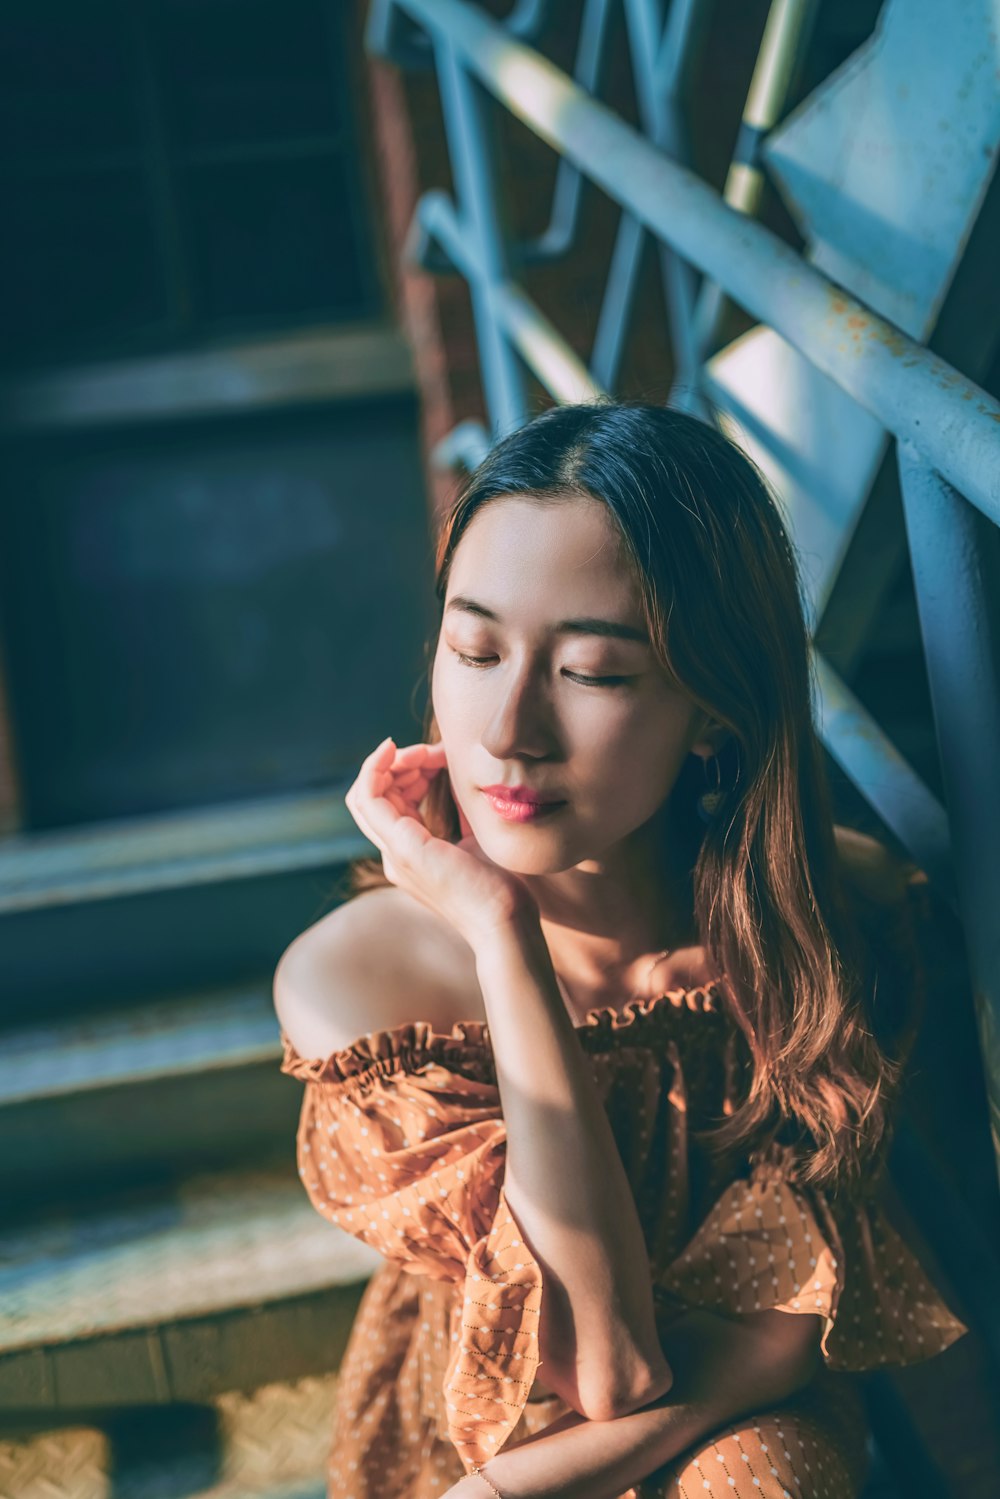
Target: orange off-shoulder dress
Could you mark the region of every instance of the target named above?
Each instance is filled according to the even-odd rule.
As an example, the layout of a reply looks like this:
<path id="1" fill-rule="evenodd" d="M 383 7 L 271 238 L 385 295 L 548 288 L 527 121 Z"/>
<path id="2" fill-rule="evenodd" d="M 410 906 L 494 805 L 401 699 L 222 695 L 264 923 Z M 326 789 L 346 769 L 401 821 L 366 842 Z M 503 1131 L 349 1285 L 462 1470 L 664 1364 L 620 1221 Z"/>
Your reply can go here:
<path id="1" fill-rule="evenodd" d="M 503 1194 L 506 1137 L 487 1023 L 462 1021 L 446 1035 L 419 1021 L 368 1034 L 326 1059 L 302 1059 L 286 1038 L 283 1070 L 306 1083 L 298 1137 L 299 1171 L 317 1211 L 386 1256 L 364 1291 L 341 1368 L 329 1469 L 329 1499 L 434 1499 L 503 1446 L 541 1430 L 570 1408 L 536 1376 L 543 1277 Z M 739 1314 L 766 1308 L 823 1316 L 822 1368 L 797 1396 L 716 1431 L 628 1491 L 628 1499 L 854 1499 L 863 1483 L 868 1454 L 863 1409 L 850 1372 L 922 1360 L 950 1345 L 968 1329 L 948 1308 L 877 1202 L 849 1205 L 797 1183 L 791 1150 L 780 1145 L 741 1170 L 724 1169 L 692 1134 L 730 1112 L 740 1079 L 735 1029 L 713 984 L 590 1012 L 577 1031 L 614 1132 L 644 1229 L 660 1329 L 688 1307 Z"/>

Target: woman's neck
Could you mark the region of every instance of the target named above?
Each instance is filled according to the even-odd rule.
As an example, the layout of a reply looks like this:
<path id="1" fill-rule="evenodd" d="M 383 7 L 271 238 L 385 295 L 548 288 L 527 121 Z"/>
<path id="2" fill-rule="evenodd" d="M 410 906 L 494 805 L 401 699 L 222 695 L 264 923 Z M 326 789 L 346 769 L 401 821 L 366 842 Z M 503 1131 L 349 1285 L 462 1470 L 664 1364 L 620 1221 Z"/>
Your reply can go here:
<path id="1" fill-rule="evenodd" d="M 606 859 L 591 861 L 553 876 L 528 877 L 527 881 L 537 902 L 546 943 L 570 1010 L 578 1015 L 603 1004 L 617 1006 L 634 997 L 646 997 L 676 985 L 687 986 L 689 975 L 704 965 L 694 920 L 691 857 L 672 833 L 665 814 L 641 827 Z"/>

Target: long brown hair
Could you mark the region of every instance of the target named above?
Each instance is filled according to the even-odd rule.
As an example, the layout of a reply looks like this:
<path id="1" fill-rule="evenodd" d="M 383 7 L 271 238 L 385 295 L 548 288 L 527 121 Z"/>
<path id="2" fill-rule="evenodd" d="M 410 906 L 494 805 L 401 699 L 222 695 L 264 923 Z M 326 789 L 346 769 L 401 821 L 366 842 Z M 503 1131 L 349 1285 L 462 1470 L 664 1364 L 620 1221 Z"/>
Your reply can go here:
<path id="1" fill-rule="evenodd" d="M 890 1111 L 917 1020 L 907 1003 L 905 963 L 893 982 L 885 955 L 876 967 L 874 929 L 859 911 L 857 887 L 843 877 L 822 750 L 814 728 L 811 656 L 797 561 L 777 505 L 758 470 L 741 450 L 713 427 L 675 410 L 639 402 L 605 401 L 551 409 L 497 443 L 463 487 L 441 526 L 436 553 L 436 592 L 443 609 L 451 561 L 467 527 L 481 506 L 505 495 L 549 502 L 582 495 L 603 502 L 614 518 L 639 589 L 647 627 L 659 662 L 691 700 L 730 732 L 718 756 L 724 804 L 707 828 L 696 815 L 696 798 L 706 788 L 702 762 L 690 755 L 670 795 L 690 843 L 695 925 L 715 970 L 724 976 L 723 994 L 745 1051 L 747 1086 L 730 1116 L 702 1136 L 717 1152 L 747 1151 L 754 1160 L 791 1147 L 797 1178 L 807 1185 L 863 1190 L 875 1182 L 888 1140 Z M 438 777 L 422 810 L 436 835 L 456 840 L 460 822 L 446 777 Z M 361 860 L 351 870 L 351 892 L 386 882 L 379 861 Z M 441 737 L 429 706 L 423 734 L 428 743 Z"/>

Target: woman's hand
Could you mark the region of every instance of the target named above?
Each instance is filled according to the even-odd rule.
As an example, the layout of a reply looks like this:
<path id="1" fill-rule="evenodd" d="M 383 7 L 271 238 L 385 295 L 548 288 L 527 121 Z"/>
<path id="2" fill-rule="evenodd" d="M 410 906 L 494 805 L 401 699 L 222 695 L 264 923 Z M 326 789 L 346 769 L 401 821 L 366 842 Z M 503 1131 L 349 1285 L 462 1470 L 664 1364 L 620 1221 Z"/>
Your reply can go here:
<path id="1" fill-rule="evenodd" d="M 456 845 L 431 834 L 418 810 L 435 776 L 447 770 L 443 745 L 418 743 L 399 749 L 389 737 L 364 759 L 359 773 L 344 800 L 359 827 L 381 853 L 385 877 L 452 924 L 473 948 L 500 929 L 524 917 L 537 919 L 537 908 L 525 884 L 514 874 L 501 869 L 484 855 L 465 819 L 459 813 L 464 835 Z"/>

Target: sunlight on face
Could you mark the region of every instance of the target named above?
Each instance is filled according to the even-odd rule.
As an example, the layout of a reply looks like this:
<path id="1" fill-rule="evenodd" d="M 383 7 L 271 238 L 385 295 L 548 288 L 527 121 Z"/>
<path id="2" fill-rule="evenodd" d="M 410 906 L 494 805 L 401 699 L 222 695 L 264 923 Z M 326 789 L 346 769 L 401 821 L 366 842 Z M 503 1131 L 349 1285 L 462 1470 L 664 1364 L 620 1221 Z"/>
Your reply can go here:
<path id="1" fill-rule="evenodd" d="M 689 698 L 672 685 L 647 641 L 638 590 L 621 555 L 615 523 L 602 503 L 581 497 L 542 504 L 517 497 L 491 501 L 475 514 L 453 557 L 432 679 L 433 705 L 447 757 L 453 793 L 485 853 L 499 865 L 521 874 L 554 873 L 603 856 L 653 816 L 667 797 L 700 726 L 701 715 Z M 497 784 L 526 786 L 544 798 L 560 798 L 565 804 L 540 818 L 522 822 L 504 820 L 481 790 Z"/>

